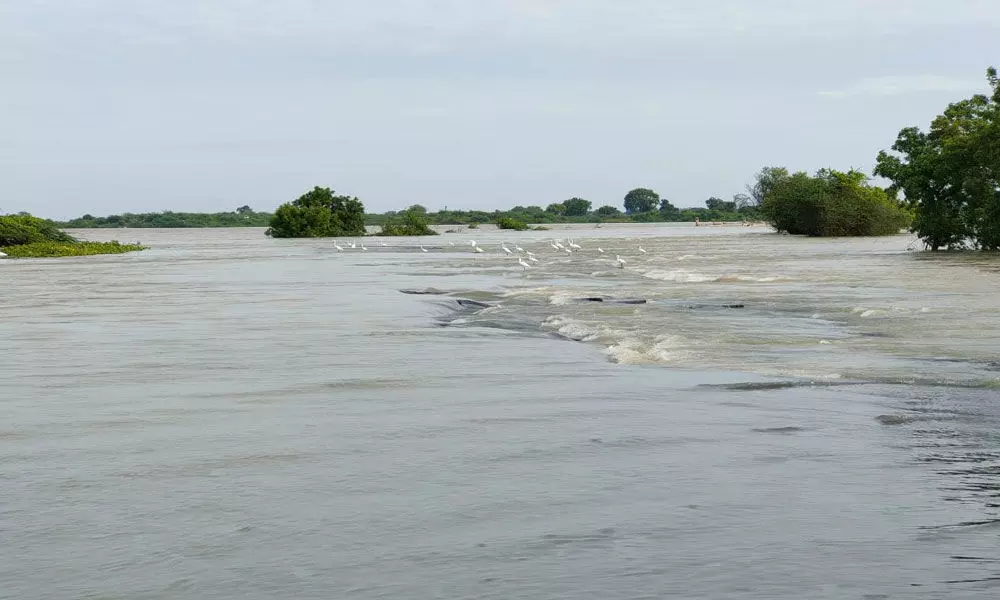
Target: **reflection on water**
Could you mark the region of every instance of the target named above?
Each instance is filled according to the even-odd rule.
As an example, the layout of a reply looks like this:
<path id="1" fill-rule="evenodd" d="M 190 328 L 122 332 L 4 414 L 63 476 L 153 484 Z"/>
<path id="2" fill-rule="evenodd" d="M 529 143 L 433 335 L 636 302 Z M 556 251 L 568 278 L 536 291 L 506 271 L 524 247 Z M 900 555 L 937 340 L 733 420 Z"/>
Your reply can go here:
<path id="1" fill-rule="evenodd" d="M 367 245 L 370 250 L 338 253 L 328 240 L 267 240 L 259 230 L 129 230 L 154 249 L 134 255 L 4 263 L 0 281 L 0 587 L 11 597 L 233 598 L 312 597 L 643 598 L 994 598 L 1000 589 L 1000 378 L 995 300 L 1000 283 L 996 256 L 907 253 L 910 238 L 812 240 L 773 235 L 755 228 L 696 228 L 685 226 L 574 228 L 512 234 L 487 230 Z M 499 247 L 503 240 L 535 254 L 527 269 Z M 551 245 L 570 237 L 581 247 L 570 254 Z M 122 237 L 121 232 L 92 231 L 88 238 Z"/>

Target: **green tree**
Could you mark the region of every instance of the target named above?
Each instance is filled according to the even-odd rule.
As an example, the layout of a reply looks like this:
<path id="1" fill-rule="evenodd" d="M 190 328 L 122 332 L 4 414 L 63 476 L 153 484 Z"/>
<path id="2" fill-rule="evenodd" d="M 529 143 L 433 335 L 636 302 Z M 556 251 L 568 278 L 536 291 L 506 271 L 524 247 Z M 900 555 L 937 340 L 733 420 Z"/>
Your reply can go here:
<path id="1" fill-rule="evenodd" d="M 422 212 L 418 208 L 423 208 L 416 204 L 417 209 L 411 206 L 410 208 L 394 216 L 390 216 L 382 226 L 381 230 L 378 235 L 383 236 L 418 236 L 437 235 L 437 232 L 430 228 L 426 212 Z"/>
<path id="2" fill-rule="evenodd" d="M 811 177 L 802 171 L 783 178 L 770 189 L 760 208 L 765 219 L 778 231 L 811 236 L 867 236 L 896 234 L 909 223 L 910 216 L 885 190 L 871 185 L 863 173 L 856 171 L 841 172 L 825 169 Z"/>
<path id="3" fill-rule="evenodd" d="M 874 173 L 892 181 L 890 192 L 902 191 L 907 202 L 916 211 L 912 229 L 931 250 L 971 247 L 986 250 L 1000 250 L 1000 80 L 994 67 L 987 70 L 987 78 L 992 90 L 991 96 L 979 95 L 951 104 L 932 122 L 927 134 L 914 127 L 907 127 L 900 131 L 890 153 L 885 151 L 879 153 Z"/>
<path id="4" fill-rule="evenodd" d="M 591 201 L 575 197 L 563 202 L 565 216 L 584 216 L 591 210 Z"/>
<path id="5" fill-rule="evenodd" d="M 560 203 L 552 203 L 546 207 L 545 212 L 552 214 L 561 216 L 565 214 L 566 208 L 564 204 Z"/>
<path id="6" fill-rule="evenodd" d="M 248 215 L 253 214 L 253 211 L 247 204 L 236 209 L 236 213 L 240 215 Z"/>
<path id="7" fill-rule="evenodd" d="M 299 237 L 361 236 L 365 234 L 363 204 L 356 198 L 336 195 L 328 188 L 316 187 L 294 201 L 280 206 L 272 217 L 266 235 L 280 238 Z"/>
<path id="8" fill-rule="evenodd" d="M 649 212 L 655 210 L 660 203 L 660 197 L 655 191 L 645 188 L 637 188 L 628 192 L 624 199 L 624 206 L 628 214 L 632 214 Z"/>
<path id="9" fill-rule="evenodd" d="M 426 215 L 428 211 L 423 205 L 418 204 L 414 204 L 407 208 L 405 212 L 407 212 L 419 214 Z"/>
<path id="10" fill-rule="evenodd" d="M 736 208 L 736 204 L 735 201 L 725 201 L 716 197 L 712 197 L 705 201 L 706 207 L 710 210 L 724 212 L 735 212 Z"/>
<path id="11" fill-rule="evenodd" d="M 667 199 L 664 198 L 660 200 L 659 209 L 660 216 L 665 220 L 672 221 L 680 220 L 681 211 Z"/>
<path id="12" fill-rule="evenodd" d="M 746 187 L 752 206 L 757 207 L 761 206 L 771 189 L 781 181 L 789 177 L 789 173 L 786 167 L 765 167 L 755 174 L 753 182 Z"/>
<path id="13" fill-rule="evenodd" d="M 621 212 L 616 206 L 605 205 L 600 207 L 595 211 L 597 215 L 604 217 L 611 217 L 616 216 L 621 214 Z"/>

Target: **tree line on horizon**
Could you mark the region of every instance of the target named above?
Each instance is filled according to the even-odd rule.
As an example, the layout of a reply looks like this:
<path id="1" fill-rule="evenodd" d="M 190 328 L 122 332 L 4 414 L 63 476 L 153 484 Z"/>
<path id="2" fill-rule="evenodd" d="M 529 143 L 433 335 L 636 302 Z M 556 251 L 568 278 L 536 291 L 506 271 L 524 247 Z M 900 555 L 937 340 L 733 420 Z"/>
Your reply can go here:
<path id="1" fill-rule="evenodd" d="M 890 150 L 879 152 L 873 174 L 890 182 L 885 188 L 874 185 L 868 175 L 853 169 L 845 171 L 824 168 L 811 175 L 778 167 L 765 167 L 755 174 L 745 193 L 736 193 L 730 201 L 710 197 L 703 208 L 679 208 L 650 188 L 635 188 L 625 195 L 621 207 L 603 204 L 595 209 L 591 201 L 576 197 L 546 206 L 516 206 L 505 211 L 449 210 L 430 211 L 417 203 L 403 210 L 367 215 L 359 198 L 338 195 L 328 188 L 317 187 L 294 201 L 280 205 L 274 214 L 255 212 L 245 206 L 232 213 L 162 213 L 114 215 L 100 218 L 87 215 L 59 225 L 65 227 L 202 227 L 269 226 L 267 233 L 275 237 L 302 237 L 364 235 L 366 226 L 382 226 L 384 235 L 432 235 L 429 225 L 474 225 L 492 223 L 504 228 L 521 229 L 528 223 L 596 222 L 765 221 L 781 232 L 815 236 L 874 235 L 895 234 L 908 226 L 929 249 L 965 249 L 1000 250 L 1000 84 L 995 67 L 986 71 L 992 95 L 980 94 L 948 105 L 925 132 L 916 127 L 902 128 Z"/>

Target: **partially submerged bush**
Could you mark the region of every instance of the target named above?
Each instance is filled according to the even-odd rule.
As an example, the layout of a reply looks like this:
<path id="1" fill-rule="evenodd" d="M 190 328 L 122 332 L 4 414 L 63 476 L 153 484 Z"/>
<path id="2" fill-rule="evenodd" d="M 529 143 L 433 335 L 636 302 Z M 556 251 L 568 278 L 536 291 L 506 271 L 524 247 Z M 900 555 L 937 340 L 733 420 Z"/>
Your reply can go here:
<path id="1" fill-rule="evenodd" d="M 4 247 L 50 241 L 71 243 L 76 241 L 73 237 L 63 232 L 51 221 L 39 218 L 26 213 L 0 216 L 0 247 Z"/>
<path id="2" fill-rule="evenodd" d="M 430 228 L 425 213 L 413 210 L 408 210 L 400 214 L 400 219 L 391 218 L 383 225 L 381 231 L 376 235 L 383 236 L 418 236 L 437 235 L 437 232 Z"/>
<path id="3" fill-rule="evenodd" d="M 779 231 L 810 236 L 873 236 L 897 234 L 910 223 L 911 215 L 882 189 L 869 184 L 866 176 L 858 171 L 841 172 L 823 169 L 812 177 L 800 171 L 777 182 L 764 199 L 760 209 L 766 221 Z"/>
<path id="4" fill-rule="evenodd" d="M 513 218 L 507 217 L 499 217 L 496 221 L 496 227 L 499 229 L 523 231 L 531 228 L 523 222 Z"/>
<path id="5" fill-rule="evenodd" d="M 107 254 L 118 254 L 142 250 L 146 248 L 139 244 L 122 244 L 116 241 L 106 242 L 63 242 L 45 241 L 7 247 L 3 249 L 9 258 L 41 258 L 54 257 L 85 256 Z"/>

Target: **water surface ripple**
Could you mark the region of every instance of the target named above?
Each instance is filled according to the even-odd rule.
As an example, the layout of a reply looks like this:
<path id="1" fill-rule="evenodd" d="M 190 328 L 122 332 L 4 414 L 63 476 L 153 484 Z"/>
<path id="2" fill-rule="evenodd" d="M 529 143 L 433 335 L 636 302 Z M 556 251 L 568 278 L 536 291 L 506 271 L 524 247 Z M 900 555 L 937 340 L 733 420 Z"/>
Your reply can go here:
<path id="1" fill-rule="evenodd" d="M 484 229 L 419 240 L 368 240 L 368 251 L 337 252 L 329 240 L 268 240 L 260 230 L 139 230 L 82 232 L 90 239 L 139 237 L 151 251 L 119 256 L 0 263 L 0 598 L 755 598 L 996 598 L 1000 590 L 1000 324 L 995 315 L 1000 273 L 996 256 L 907 253 L 910 238 L 811 240 L 774 235 L 762 229 L 683 226 L 576 227 L 511 234 Z M 529 249 L 539 261 L 526 270 L 499 246 Z M 571 254 L 552 247 L 552 239 L 581 246 Z"/>

